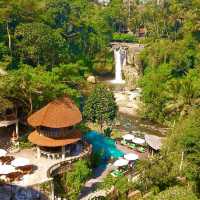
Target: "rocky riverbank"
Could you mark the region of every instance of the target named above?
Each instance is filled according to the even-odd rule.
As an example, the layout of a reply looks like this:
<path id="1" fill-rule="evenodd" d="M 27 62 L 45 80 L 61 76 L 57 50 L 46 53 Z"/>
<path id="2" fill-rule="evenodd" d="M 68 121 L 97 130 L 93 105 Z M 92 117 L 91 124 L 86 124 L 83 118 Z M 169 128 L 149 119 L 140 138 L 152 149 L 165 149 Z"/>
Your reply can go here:
<path id="1" fill-rule="evenodd" d="M 125 114 L 132 116 L 138 116 L 138 114 L 140 107 L 141 103 L 140 99 L 141 93 L 141 89 L 139 88 L 135 89 L 137 90 L 129 91 L 115 91 L 114 94 L 116 101 L 116 102 L 118 106 L 119 112 Z"/>

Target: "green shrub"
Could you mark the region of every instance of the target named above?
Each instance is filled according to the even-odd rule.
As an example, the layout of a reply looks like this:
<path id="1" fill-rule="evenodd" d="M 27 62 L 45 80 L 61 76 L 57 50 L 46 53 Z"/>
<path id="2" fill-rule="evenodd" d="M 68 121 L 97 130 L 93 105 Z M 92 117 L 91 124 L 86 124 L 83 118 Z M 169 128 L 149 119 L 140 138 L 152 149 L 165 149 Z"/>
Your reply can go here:
<path id="1" fill-rule="evenodd" d="M 55 177 L 54 180 L 55 190 L 57 194 L 59 194 L 60 197 L 66 198 L 69 200 L 77 200 L 80 193 L 81 189 L 84 185 L 87 180 L 91 175 L 91 169 L 89 168 L 89 164 L 87 160 L 80 160 L 73 164 L 72 168 L 63 175 Z"/>
<path id="2" fill-rule="evenodd" d="M 110 137 L 112 132 L 112 129 L 110 127 L 106 127 L 108 128 L 104 129 L 104 134 L 106 137 Z"/>
<path id="3" fill-rule="evenodd" d="M 33 145 L 28 139 L 28 135 L 27 134 L 22 136 L 19 138 L 19 145 L 20 149 L 25 149 L 33 147 Z"/>
<path id="4" fill-rule="evenodd" d="M 175 186 L 177 187 L 172 187 L 167 190 L 166 190 L 162 192 L 161 192 L 152 199 L 156 200 L 172 200 L 170 199 L 177 200 L 198 200 L 198 199 L 194 193 L 189 189 L 185 187 Z"/>
<path id="5" fill-rule="evenodd" d="M 94 168 L 100 165 L 102 160 L 102 156 L 104 155 L 104 150 L 102 149 L 96 152 L 93 152 L 91 156 L 91 167 Z"/>
<path id="6" fill-rule="evenodd" d="M 82 123 L 76 126 L 78 130 L 79 129 L 83 134 L 89 131 L 91 129 L 84 123 Z"/>
<path id="7" fill-rule="evenodd" d="M 106 189 L 106 190 L 110 189 L 114 186 L 116 192 L 115 192 L 114 196 L 118 199 L 122 200 L 126 200 L 127 198 L 128 192 L 133 189 L 134 189 L 134 186 L 132 182 L 128 181 L 128 178 L 126 176 L 122 177 L 114 177 L 111 175 L 109 175 L 105 178 L 104 178 L 103 182 L 98 185 L 99 189 Z M 112 197 L 108 199 L 113 199 Z"/>
<path id="8" fill-rule="evenodd" d="M 112 129 L 111 137 L 114 139 L 121 138 L 122 136 L 122 134 L 120 130 L 116 129 L 114 129 L 113 131 Z"/>

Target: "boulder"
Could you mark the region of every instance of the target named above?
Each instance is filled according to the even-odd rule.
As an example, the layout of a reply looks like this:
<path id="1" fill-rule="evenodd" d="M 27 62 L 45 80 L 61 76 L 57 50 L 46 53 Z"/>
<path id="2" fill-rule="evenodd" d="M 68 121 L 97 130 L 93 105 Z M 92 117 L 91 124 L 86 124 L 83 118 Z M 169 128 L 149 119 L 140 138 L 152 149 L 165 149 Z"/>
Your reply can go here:
<path id="1" fill-rule="evenodd" d="M 138 190 L 131 192 L 128 194 L 128 199 L 131 200 L 137 200 L 141 198 L 142 196 L 141 192 Z"/>
<path id="2" fill-rule="evenodd" d="M 177 177 L 177 180 L 182 184 L 186 184 L 187 182 L 187 181 L 186 177 Z"/>
<path id="3" fill-rule="evenodd" d="M 96 79 L 95 76 L 92 75 L 87 78 L 87 82 L 90 83 L 95 84 L 96 83 Z"/>
<path id="4" fill-rule="evenodd" d="M 143 196 L 143 198 L 144 200 L 148 200 L 149 199 L 153 196 L 153 192 L 152 191 L 147 193 Z"/>

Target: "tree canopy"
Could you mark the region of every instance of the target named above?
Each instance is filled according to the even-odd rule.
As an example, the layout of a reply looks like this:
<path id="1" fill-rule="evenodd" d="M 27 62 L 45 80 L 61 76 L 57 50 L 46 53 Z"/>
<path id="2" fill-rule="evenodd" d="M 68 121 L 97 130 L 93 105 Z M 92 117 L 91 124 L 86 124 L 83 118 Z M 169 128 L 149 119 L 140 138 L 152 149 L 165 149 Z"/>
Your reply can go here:
<path id="1" fill-rule="evenodd" d="M 86 120 L 88 120 L 92 122 L 96 122 L 101 125 L 101 129 L 102 131 L 103 124 L 106 123 L 112 122 L 115 119 L 117 111 L 117 107 L 113 93 L 103 85 L 99 85 L 93 90 L 91 94 L 88 98 L 85 104 L 83 114 Z"/>

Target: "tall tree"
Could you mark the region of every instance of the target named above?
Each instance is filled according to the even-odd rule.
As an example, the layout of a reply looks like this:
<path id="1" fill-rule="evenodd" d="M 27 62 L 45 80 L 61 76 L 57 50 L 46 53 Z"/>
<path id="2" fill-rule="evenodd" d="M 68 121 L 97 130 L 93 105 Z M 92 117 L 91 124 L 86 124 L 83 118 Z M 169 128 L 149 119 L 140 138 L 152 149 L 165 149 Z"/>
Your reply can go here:
<path id="1" fill-rule="evenodd" d="M 96 122 L 100 124 L 101 132 L 103 128 L 103 124 L 106 123 L 112 122 L 115 118 L 117 113 L 117 107 L 113 93 L 103 85 L 99 85 L 93 90 L 91 94 L 88 98 L 84 107 L 84 109 L 83 114 L 86 119 L 92 122 Z"/>

